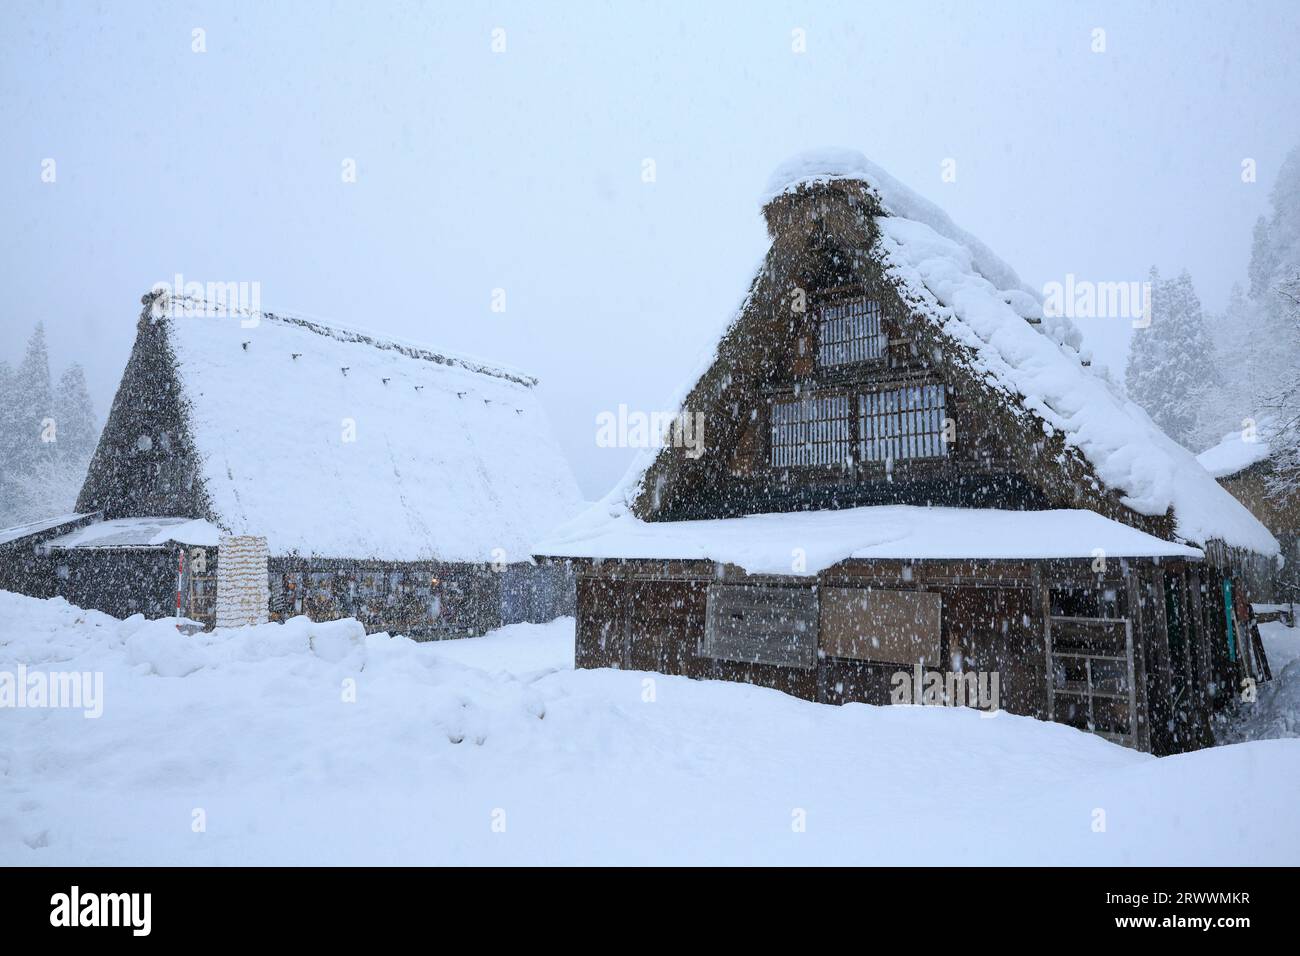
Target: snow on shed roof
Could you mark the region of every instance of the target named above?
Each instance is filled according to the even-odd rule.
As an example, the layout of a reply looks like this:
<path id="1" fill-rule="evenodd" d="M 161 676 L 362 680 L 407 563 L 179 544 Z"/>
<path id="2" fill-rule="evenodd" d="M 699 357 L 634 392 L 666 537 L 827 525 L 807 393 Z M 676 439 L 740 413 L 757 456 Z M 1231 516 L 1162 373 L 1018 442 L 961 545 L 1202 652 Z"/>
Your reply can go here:
<path id="1" fill-rule="evenodd" d="M 0 530 L 0 545 L 8 544 L 16 540 L 56 528 L 61 525 L 71 523 L 89 517 L 93 512 L 86 513 L 74 513 L 42 519 Z"/>
<path id="2" fill-rule="evenodd" d="M 1235 430 L 1225 435 L 1220 442 L 1197 455 L 1197 460 L 1211 476 L 1217 479 L 1232 476 L 1268 458 L 1270 454 L 1269 443 L 1261 434 Z"/>
<path id="3" fill-rule="evenodd" d="M 735 565 L 752 574 L 814 574 L 847 559 L 1020 559 L 1093 558 L 1098 547 L 1109 557 L 1201 557 L 1201 551 L 1163 540 L 1088 510 L 1021 511 L 893 505 L 826 511 L 765 514 L 726 519 L 646 522 L 626 512 L 605 521 L 595 512 L 567 526 L 537 548 L 537 554 L 574 557 L 682 560 L 707 560 Z M 804 551 L 807 562 L 796 571 L 791 564 L 795 547 Z"/>
<path id="4" fill-rule="evenodd" d="M 155 321 L 166 322 L 182 395 L 189 405 L 189 430 L 202 459 L 201 471 L 217 520 L 228 533 L 266 535 L 271 553 L 398 560 L 527 561 L 530 543 L 576 513 L 581 504 L 577 485 L 552 436 L 531 377 L 469 359 L 303 317 L 267 312 L 227 317 L 191 300 L 154 303 Z"/>
<path id="5" fill-rule="evenodd" d="M 189 545 L 218 547 L 221 530 L 205 520 L 166 516 L 161 517 L 135 517 L 95 522 L 47 542 L 45 547 L 53 549 L 134 548 L 159 548 L 173 542 Z"/>
<path id="6" fill-rule="evenodd" d="M 970 357 L 970 365 L 991 385 L 1004 390 L 1083 455 L 1101 481 L 1121 493 L 1124 504 L 1141 515 L 1161 515 L 1173 508 L 1179 538 L 1199 545 L 1215 539 L 1266 555 L 1277 555 L 1280 546 L 1266 528 L 1198 465 L 1193 455 L 1166 435 L 1141 408 L 1127 399 L 1117 385 L 1081 363 L 1079 332 L 1067 318 L 1044 315 L 1041 296 L 978 239 L 956 226 L 943 211 L 855 151 L 836 149 L 804 153 L 780 165 L 764 192 L 764 204 L 790 191 L 836 179 L 864 182 L 876 195 L 885 214 L 875 219 L 881 233 L 872 251 L 887 273 L 899 282 L 914 309 L 925 315 Z M 604 514 L 616 513 L 635 499 L 656 452 L 643 452 L 618 486 L 597 509 Z"/>

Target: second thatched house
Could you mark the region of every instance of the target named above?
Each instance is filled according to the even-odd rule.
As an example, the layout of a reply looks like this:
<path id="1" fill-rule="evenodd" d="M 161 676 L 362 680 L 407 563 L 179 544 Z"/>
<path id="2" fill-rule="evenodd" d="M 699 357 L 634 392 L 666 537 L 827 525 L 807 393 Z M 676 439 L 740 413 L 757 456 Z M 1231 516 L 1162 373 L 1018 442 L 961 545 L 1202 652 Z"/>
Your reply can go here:
<path id="1" fill-rule="evenodd" d="M 76 507 L 78 514 L 20 530 L 0 543 L 7 580 L 0 585 L 40 596 L 60 594 L 81 605 L 118 613 L 179 614 L 213 624 L 225 601 L 237 620 L 306 614 L 318 620 L 353 615 L 368 627 L 426 638 L 475 634 L 514 620 L 549 620 L 572 607 L 572 580 L 562 568 L 535 566 L 528 546 L 581 507 L 577 485 L 552 436 L 532 376 L 299 315 L 231 310 L 157 291 L 144 298 L 136 340 Z"/>
<path id="2" fill-rule="evenodd" d="M 1261 521 L 1279 541 L 1282 561 L 1260 557 L 1245 564 L 1253 601 L 1286 604 L 1300 601 L 1300 493 L 1278 494 L 1270 492 L 1269 481 L 1274 472 L 1270 451 L 1273 430 L 1269 419 L 1263 417 L 1257 424 L 1251 419 L 1242 430 L 1228 433 L 1220 442 L 1200 453 L 1196 458 L 1218 483 Z"/>
<path id="3" fill-rule="evenodd" d="M 622 667 L 762 684 L 817 701 L 968 703 L 976 686 L 980 704 L 1067 723 L 1144 750 L 1167 754 L 1211 741 L 1210 715 L 1248 680 L 1268 675 L 1233 566 L 1240 555 L 1276 555 L 1279 545 L 1263 526 L 1079 354 L 1080 336 L 1068 321 L 1045 315 L 1040 297 L 985 247 L 933 206 L 856 153 L 837 152 L 797 158 L 776 174 L 763 204 L 772 245 L 744 303 L 676 410 L 704 421 L 702 446 L 669 443 L 645 455 L 606 499 L 538 547 L 539 554 L 575 561 L 578 575 L 576 656 L 579 667 Z"/>

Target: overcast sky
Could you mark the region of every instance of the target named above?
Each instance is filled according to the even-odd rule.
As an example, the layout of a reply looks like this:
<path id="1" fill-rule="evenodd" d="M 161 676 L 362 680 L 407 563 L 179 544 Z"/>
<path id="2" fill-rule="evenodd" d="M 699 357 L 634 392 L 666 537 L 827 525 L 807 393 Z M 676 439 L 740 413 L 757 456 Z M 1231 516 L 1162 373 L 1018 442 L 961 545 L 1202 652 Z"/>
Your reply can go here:
<path id="1" fill-rule="evenodd" d="M 129 352 L 141 293 L 179 272 L 194 280 L 260 282 L 263 306 L 307 313 L 522 367 L 539 376 L 553 426 L 588 497 L 599 497 L 622 473 L 634 452 L 595 446 L 595 415 L 608 408 L 659 409 L 675 393 L 737 306 L 767 245 L 757 199 L 771 170 L 790 154 L 827 145 L 856 148 L 945 209 L 1038 287 L 1069 274 L 1098 281 L 1141 280 L 1152 263 L 1168 273 L 1188 268 L 1208 310 L 1220 309 L 1233 282 L 1244 280 L 1252 229 L 1283 154 L 1300 140 L 1300 3 L 1082 3 L 466 3 L 4 2 L 0 40 L 0 258 L 5 296 L 0 319 L 0 357 L 16 363 L 36 319 L 46 323 L 55 375 L 72 360 L 84 364 L 102 420 Z M 1099 360 L 1122 372 L 1129 323 L 1111 319 L 1080 323 Z M 1242 183 L 1242 160 L 1257 161 L 1258 183 Z M 943 160 L 956 160 L 957 182 L 941 181 Z M 506 312 L 491 311 L 493 289 L 506 290 Z M 43 160 L 55 159 L 56 182 L 42 183 Z M 805 30 L 807 52 L 792 51 L 793 30 Z M 656 181 L 642 182 L 643 160 L 654 160 Z M 356 183 L 342 181 L 347 159 L 356 161 Z M 505 52 L 492 51 L 495 28 L 504 29 Z M 1095 28 L 1105 30 L 1105 52 L 1093 52 Z M 192 52 L 200 28 L 207 52 Z"/>

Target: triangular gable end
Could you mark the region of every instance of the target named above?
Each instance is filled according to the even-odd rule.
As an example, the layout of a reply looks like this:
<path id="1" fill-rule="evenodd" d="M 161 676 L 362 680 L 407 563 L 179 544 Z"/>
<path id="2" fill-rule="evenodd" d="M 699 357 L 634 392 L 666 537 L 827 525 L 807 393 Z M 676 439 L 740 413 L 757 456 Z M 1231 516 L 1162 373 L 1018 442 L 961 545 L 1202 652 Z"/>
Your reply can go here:
<path id="1" fill-rule="evenodd" d="M 169 324 L 153 315 L 151 308 L 156 294 L 145 295 L 133 347 L 77 501 L 78 512 L 101 511 L 105 519 L 142 516 L 179 516 L 216 521 L 204 483 L 199 458 L 191 432 L 188 407 L 177 377 L 175 354 L 169 341 Z"/>
<path id="2" fill-rule="evenodd" d="M 725 332 L 712 363 L 683 401 L 683 414 L 704 416 L 703 452 L 667 443 L 640 477 L 631 500 L 633 513 L 644 520 L 675 520 L 892 503 L 1012 508 L 1086 508 L 1167 540 L 1180 537 L 1174 507 L 1135 509 L 1132 490 L 1107 485 L 1086 453 L 1041 414 L 1041 398 L 1029 399 L 992 370 L 969 328 L 942 320 L 949 308 L 891 255 L 892 232 L 918 224 L 891 217 L 873 185 L 850 177 L 801 183 L 772 197 L 764 209 L 773 243 L 737 318 Z M 1031 295 L 1015 289 L 997 295 L 1013 321 L 1074 367 L 1073 376 L 1091 376 L 1071 342 L 1046 340 L 1041 307 Z M 1244 537 L 1266 553 L 1270 538 L 1248 521 Z M 1114 412 L 1132 417 L 1134 411 L 1116 397 Z M 924 240 L 946 241 L 928 230 Z"/>

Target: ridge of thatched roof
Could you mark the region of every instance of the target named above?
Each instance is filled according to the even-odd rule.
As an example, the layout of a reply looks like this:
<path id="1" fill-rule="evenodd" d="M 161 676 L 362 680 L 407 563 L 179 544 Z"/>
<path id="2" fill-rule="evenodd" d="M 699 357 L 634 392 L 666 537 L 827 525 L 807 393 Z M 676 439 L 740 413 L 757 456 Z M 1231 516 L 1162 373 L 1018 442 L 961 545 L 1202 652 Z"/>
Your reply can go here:
<path id="1" fill-rule="evenodd" d="M 146 296 L 132 356 L 82 496 L 117 516 L 180 514 L 208 520 L 230 534 L 266 535 L 272 555 L 405 561 L 510 562 L 530 560 L 530 544 L 580 509 L 581 497 L 567 462 L 553 438 L 534 378 L 449 353 L 287 313 L 228 310 L 199 300 L 175 301 L 155 293 Z M 138 432 L 141 453 L 189 462 L 186 478 L 141 478 L 130 461 Z M 165 481 L 169 487 L 152 487 L 126 511 L 120 506 L 131 490 L 120 482 Z M 148 407 L 165 408 L 149 418 Z"/>
<path id="2" fill-rule="evenodd" d="M 526 386 L 536 385 L 538 381 L 535 377 L 499 364 L 492 364 L 477 358 L 444 350 L 437 350 L 403 339 L 294 312 L 261 310 L 191 295 L 168 293 L 151 293 L 141 300 L 155 317 L 167 314 L 228 318 L 240 323 L 242 327 L 255 328 L 262 322 L 296 326 L 339 341 L 368 345 L 383 350 L 392 350 L 409 357 L 438 364 L 458 367 L 481 374 L 513 381 Z"/>

